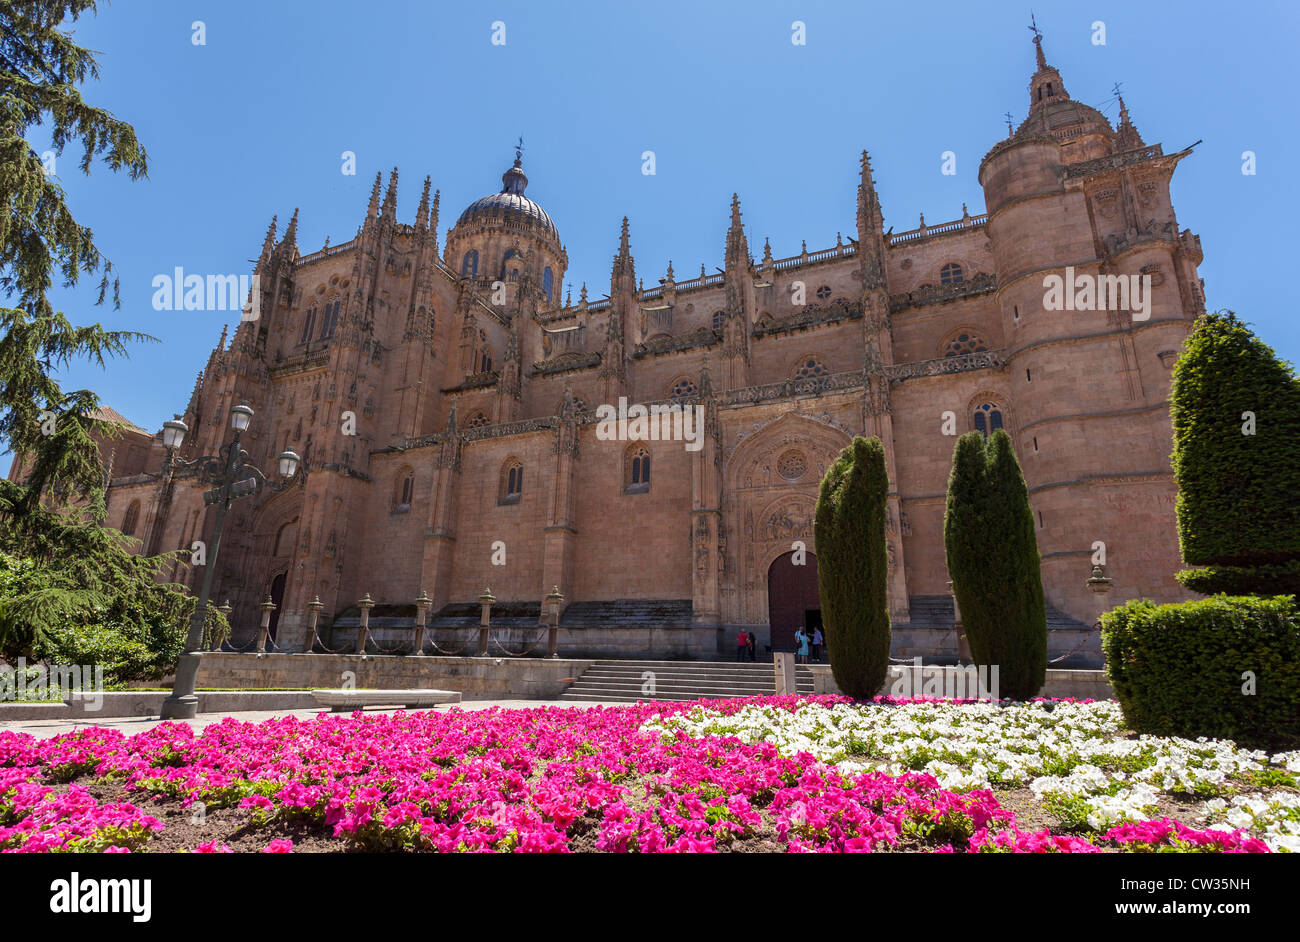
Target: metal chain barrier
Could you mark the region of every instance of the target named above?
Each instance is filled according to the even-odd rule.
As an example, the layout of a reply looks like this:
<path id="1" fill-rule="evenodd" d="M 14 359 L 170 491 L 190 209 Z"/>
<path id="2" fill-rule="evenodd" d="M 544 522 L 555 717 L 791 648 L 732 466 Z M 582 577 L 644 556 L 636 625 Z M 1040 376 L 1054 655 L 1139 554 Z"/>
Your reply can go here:
<path id="1" fill-rule="evenodd" d="M 539 636 L 522 651 L 517 653 L 509 651 L 494 637 L 489 635 L 490 641 L 505 654 L 510 657 L 521 657 L 526 656 L 534 651 L 539 643 L 545 638 L 549 630 L 548 628 L 543 628 L 540 632 Z"/>
<path id="2" fill-rule="evenodd" d="M 347 653 L 348 649 L 348 644 L 337 649 L 333 649 L 324 644 L 323 640 L 320 635 L 318 629 L 313 627 L 313 643 L 309 651 L 309 653 L 315 650 L 317 644 L 325 653 L 332 654 L 340 654 Z"/>
<path id="3" fill-rule="evenodd" d="M 427 629 L 430 633 L 425 639 L 433 650 L 445 656 L 461 656 L 464 651 L 469 647 L 471 641 L 466 641 L 454 650 L 447 650 L 441 647 L 433 638 L 431 634 L 432 629 Z"/>

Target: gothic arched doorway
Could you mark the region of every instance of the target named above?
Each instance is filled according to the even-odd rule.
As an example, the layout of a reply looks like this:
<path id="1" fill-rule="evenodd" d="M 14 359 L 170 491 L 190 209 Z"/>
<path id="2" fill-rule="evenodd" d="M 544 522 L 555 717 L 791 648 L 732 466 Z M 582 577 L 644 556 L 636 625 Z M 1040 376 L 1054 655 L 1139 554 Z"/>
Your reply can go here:
<path id="1" fill-rule="evenodd" d="M 801 627 L 810 630 L 821 625 L 821 618 L 816 556 L 812 552 L 802 551 L 802 566 L 794 563 L 795 552 L 787 552 L 773 561 L 768 570 L 768 607 L 772 649 L 777 651 L 794 649 L 794 635 L 796 628 Z"/>
<path id="2" fill-rule="evenodd" d="M 276 607 L 271 613 L 268 630 L 268 637 L 270 641 L 274 642 L 276 638 L 278 622 L 285 592 L 286 580 L 286 573 L 279 573 L 272 581 L 270 589 L 270 597 Z"/>

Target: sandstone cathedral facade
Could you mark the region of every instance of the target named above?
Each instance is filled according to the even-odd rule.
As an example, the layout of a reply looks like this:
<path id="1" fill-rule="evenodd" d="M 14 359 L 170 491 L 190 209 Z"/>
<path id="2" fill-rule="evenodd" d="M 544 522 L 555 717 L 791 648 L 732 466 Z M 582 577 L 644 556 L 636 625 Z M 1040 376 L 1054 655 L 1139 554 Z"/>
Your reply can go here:
<path id="1" fill-rule="evenodd" d="M 639 279 L 625 218 L 605 300 L 561 298 L 568 258 L 554 220 L 531 196 L 518 155 L 498 191 L 469 205 L 439 244 L 439 198 L 427 178 L 412 222 L 399 222 L 396 169 L 382 197 L 379 178 L 355 239 L 303 255 L 296 244 L 297 212 L 281 237 L 273 220 L 255 266 L 261 311 L 211 352 L 182 417 L 191 430 L 180 457 L 215 453 L 228 436 L 230 407 L 246 401 L 257 413 L 242 443 L 263 471 L 288 447 L 305 459 L 291 487 L 233 505 L 214 574 L 213 601 L 231 600 L 236 643 L 253 635 L 265 597 L 275 599 L 275 643 L 292 651 L 308 643 L 309 602 L 322 602 L 321 626 L 350 621 L 365 593 L 406 625 L 423 589 L 433 600 L 432 625 L 468 624 L 486 586 L 519 626 L 534 624 L 553 585 L 565 596 L 560 653 L 710 658 L 743 629 L 780 648 L 819 617 L 812 518 L 820 478 L 853 435 L 878 435 L 888 451 L 889 594 L 897 654 L 956 652 L 943 540 L 944 500 L 955 432 L 1008 430 L 1029 484 L 1057 653 L 1089 640 L 1100 604 L 1089 583 L 1097 541 L 1106 544 L 1107 607 L 1132 597 L 1182 600 L 1170 464 L 1169 371 L 1204 301 L 1199 237 L 1177 226 L 1169 180 L 1183 156 L 1144 142 L 1121 102 L 1119 125 L 1070 96 L 1037 37 L 1028 116 L 979 165 L 987 213 L 887 233 L 868 157 L 862 154 L 854 238 L 785 258 L 752 246 L 733 195 L 721 273 L 676 274 L 671 265 L 651 288 Z M 202 483 L 181 473 L 164 478 L 161 438 L 137 432 L 113 443 L 108 523 L 140 538 L 142 552 L 170 551 L 213 536 Z M 597 436 L 597 408 L 619 402 L 700 406 L 704 439 L 694 451 L 673 440 L 619 441 Z M 1089 275 L 1149 275 L 1150 309 L 1144 320 L 1127 311 L 1047 310 L 1043 278 L 1066 270 Z"/>

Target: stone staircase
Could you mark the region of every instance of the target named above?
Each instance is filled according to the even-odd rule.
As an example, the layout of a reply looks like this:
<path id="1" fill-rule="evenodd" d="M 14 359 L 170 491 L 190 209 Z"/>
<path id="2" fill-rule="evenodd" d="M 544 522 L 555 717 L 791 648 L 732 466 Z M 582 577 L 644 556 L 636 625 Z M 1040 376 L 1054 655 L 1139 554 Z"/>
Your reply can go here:
<path id="1" fill-rule="evenodd" d="M 595 663 L 559 696 L 561 700 L 631 702 L 642 700 L 688 701 L 703 699 L 773 695 L 775 691 L 775 674 L 772 662 L 727 662 L 627 660 L 602 660 Z M 796 668 L 796 685 L 799 693 L 812 694 L 814 686 L 812 671 L 806 666 L 799 664 Z"/>

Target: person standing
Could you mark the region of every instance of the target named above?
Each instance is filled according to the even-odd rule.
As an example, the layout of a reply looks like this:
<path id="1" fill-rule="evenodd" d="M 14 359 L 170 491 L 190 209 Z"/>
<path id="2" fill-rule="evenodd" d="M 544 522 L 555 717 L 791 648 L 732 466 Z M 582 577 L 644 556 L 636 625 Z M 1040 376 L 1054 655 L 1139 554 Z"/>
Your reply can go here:
<path id="1" fill-rule="evenodd" d="M 748 636 L 746 632 L 742 631 L 738 635 L 737 639 L 736 660 L 742 661 L 748 648 Z"/>
<path id="2" fill-rule="evenodd" d="M 806 664 L 808 655 L 808 637 L 803 628 L 800 627 L 796 629 L 795 637 L 796 647 L 796 662 L 802 664 Z"/>
<path id="3" fill-rule="evenodd" d="M 815 627 L 812 642 L 812 657 L 814 662 L 821 663 L 821 650 L 823 642 L 823 635 L 820 627 Z"/>
<path id="4" fill-rule="evenodd" d="M 749 660 L 752 662 L 756 662 L 756 632 L 749 632 L 748 643 Z"/>

